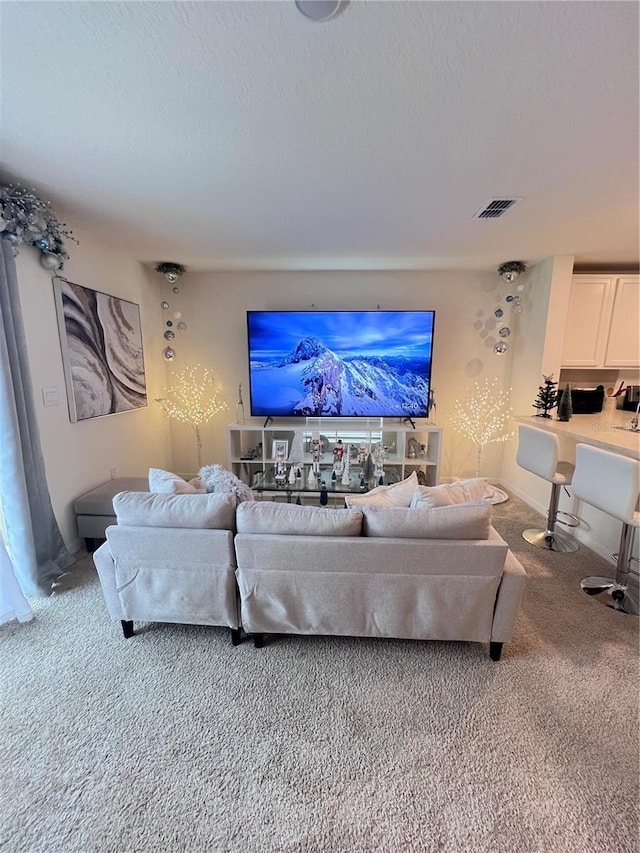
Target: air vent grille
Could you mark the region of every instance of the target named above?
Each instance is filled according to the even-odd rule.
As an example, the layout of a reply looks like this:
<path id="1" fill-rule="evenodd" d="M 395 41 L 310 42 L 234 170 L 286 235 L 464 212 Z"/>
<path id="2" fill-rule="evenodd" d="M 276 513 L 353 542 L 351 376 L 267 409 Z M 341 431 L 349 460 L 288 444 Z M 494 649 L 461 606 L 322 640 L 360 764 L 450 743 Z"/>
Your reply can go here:
<path id="1" fill-rule="evenodd" d="M 522 197 L 514 197 L 510 198 L 493 198 L 474 214 L 474 218 L 485 219 L 493 219 L 501 217 L 510 209 L 522 200 Z"/>

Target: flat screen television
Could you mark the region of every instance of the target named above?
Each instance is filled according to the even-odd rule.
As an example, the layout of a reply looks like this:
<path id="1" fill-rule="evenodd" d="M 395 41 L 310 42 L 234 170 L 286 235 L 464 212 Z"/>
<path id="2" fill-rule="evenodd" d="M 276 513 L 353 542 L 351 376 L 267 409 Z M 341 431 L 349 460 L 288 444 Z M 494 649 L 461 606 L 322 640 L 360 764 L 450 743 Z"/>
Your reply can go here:
<path id="1" fill-rule="evenodd" d="M 342 311 L 247 311 L 251 415 L 255 416 L 278 417 L 387 417 L 415 418 L 428 416 L 429 406 L 435 312 L 428 310 L 404 310 Z"/>

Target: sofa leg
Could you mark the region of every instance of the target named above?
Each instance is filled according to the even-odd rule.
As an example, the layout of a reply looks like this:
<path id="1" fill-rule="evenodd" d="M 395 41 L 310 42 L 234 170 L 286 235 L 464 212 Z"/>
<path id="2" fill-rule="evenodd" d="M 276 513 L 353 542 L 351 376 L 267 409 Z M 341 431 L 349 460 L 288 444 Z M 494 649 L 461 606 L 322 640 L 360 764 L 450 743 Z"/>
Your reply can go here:
<path id="1" fill-rule="evenodd" d="M 503 646 L 503 642 L 490 642 L 490 658 L 494 661 L 499 661 L 501 656 Z"/>
<path id="2" fill-rule="evenodd" d="M 121 620 L 122 629 L 125 638 L 130 638 L 134 636 L 133 621 Z"/>
<path id="3" fill-rule="evenodd" d="M 96 549 L 96 540 L 93 538 L 85 537 L 84 540 L 86 551 L 89 553 L 93 553 Z"/>
<path id="4" fill-rule="evenodd" d="M 233 646 L 238 646 L 241 642 L 241 629 L 235 629 L 231 628 L 231 640 Z"/>
<path id="5" fill-rule="evenodd" d="M 255 634 L 253 635 L 254 643 L 254 647 L 257 648 L 262 648 L 264 645 L 264 635 L 260 633 L 261 634 Z"/>

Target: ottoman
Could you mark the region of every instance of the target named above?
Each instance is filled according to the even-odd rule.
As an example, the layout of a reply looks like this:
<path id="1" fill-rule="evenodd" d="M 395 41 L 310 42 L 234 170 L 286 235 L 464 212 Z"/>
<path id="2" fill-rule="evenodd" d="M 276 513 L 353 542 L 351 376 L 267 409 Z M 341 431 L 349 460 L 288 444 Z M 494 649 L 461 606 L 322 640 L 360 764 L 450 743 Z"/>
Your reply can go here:
<path id="1" fill-rule="evenodd" d="M 97 545 L 97 541 L 105 539 L 105 531 L 107 527 L 116 523 L 116 519 L 112 502 L 115 495 L 122 491 L 149 491 L 149 481 L 147 477 L 117 477 L 78 497 L 74 502 L 74 509 L 76 516 L 79 536 L 83 538 L 88 552 L 93 552 Z"/>

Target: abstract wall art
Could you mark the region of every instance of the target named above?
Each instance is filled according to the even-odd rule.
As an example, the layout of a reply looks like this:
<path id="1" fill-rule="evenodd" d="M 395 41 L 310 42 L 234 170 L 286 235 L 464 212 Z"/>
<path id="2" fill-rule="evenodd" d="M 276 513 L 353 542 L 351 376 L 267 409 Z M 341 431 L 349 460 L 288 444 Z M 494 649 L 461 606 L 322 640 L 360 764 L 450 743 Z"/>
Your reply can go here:
<path id="1" fill-rule="evenodd" d="M 147 397 L 139 305 L 68 281 L 60 277 L 53 277 L 54 290 L 66 384 L 70 418 L 72 422 L 133 410 L 147 405 Z"/>

